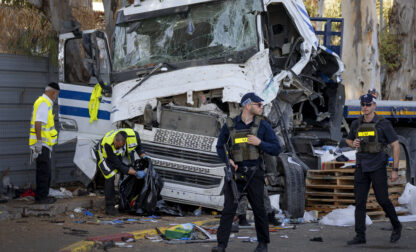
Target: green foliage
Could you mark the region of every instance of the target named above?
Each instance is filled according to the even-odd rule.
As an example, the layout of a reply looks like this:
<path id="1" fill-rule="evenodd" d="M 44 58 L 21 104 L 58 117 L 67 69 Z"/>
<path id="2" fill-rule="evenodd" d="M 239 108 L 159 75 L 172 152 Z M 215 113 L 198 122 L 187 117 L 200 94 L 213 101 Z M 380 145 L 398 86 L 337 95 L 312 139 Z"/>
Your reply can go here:
<path id="1" fill-rule="evenodd" d="M 303 1 L 307 11 L 310 17 L 316 17 L 318 14 L 317 6 L 316 4 L 316 0 L 305 0 Z"/>
<path id="2" fill-rule="evenodd" d="M 342 14 L 341 9 L 341 0 L 326 0 L 325 3 L 324 13 L 324 17 L 333 18 L 341 18 Z"/>
<path id="3" fill-rule="evenodd" d="M 382 64 L 386 67 L 386 71 L 388 72 L 392 72 L 396 71 L 400 68 L 403 58 L 402 51 L 401 53 L 400 47 L 400 43 L 399 39 L 397 35 L 391 34 L 385 30 L 380 34 L 379 50 L 380 48 L 380 60 Z"/>
<path id="4" fill-rule="evenodd" d="M 5 31 L 0 39 L 0 53 L 5 53 L 36 56 L 44 56 L 49 57 L 54 65 L 57 65 L 57 57 L 58 51 L 57 47 L 58 39 L 55 32 L 53 30 L 49 21 L 42 12 L 37 9 L 30 6 L 26 6 L 26 2 L 18 0 L 14 1 L 10 0 L 5 0 L 0 5 L 0 30 Z"/>

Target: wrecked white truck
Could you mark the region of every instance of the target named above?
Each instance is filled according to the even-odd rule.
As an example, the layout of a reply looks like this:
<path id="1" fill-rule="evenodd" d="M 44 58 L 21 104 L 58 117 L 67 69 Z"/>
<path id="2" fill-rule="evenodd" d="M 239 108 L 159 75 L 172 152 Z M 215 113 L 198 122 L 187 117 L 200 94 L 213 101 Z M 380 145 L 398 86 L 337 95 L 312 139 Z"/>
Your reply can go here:
<path id="1" fill-rule="evenodd" d="M 76 31 L 60 36 L 59 75 L 61 90 L 59 101 L 60 143 L 77 140 L 74 162 L 84 174 L 87 181 L 93 179 L 97 171 L 91 148 L 109 130 L 120 127 L 130 127 L 139 132 L 145 150 L 152 159 L 155 167 L 165 182 L 162 194 L 164 200 L 222 210 L 223 200 L 221 192 L 224 181 L 224 165 L 217 156 L 215 148 L 218 134 L 227 116 L 235 116 L 240 113 L 239 102 L 243 94 L 254 91 L 265 100 L 264 116 L 271 123 L 283 147 L 283 152 L 278 158 L 266 156 L 266 181 L 271 193 L 280 193 L 280 206 L 294 217 L 303 216 L 305 187 L 304 171 L 318 167 L 310 148 L 311 144 L 339 141 L 341 137 L 340 127 L 345 96 L 339 75 L 344 69 L 338 55 L 319 45 L 308 15 L 301 0 L 229 0 L 225 1 L 203 0 L 141 0 L 118 11 L 111 55 L 104 32 L 96 31 Z M 98 120 L 90 123 L 88 105 L 93 88 L 97 82 L 105 83 L 98 113 Z"/>

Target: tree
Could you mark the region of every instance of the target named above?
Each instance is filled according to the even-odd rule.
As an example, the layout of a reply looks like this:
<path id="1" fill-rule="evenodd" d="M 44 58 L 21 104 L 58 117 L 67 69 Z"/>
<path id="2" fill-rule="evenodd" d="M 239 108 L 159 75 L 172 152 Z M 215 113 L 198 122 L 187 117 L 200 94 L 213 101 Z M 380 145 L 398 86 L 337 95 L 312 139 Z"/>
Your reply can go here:
<path id="1" fill-rule="evenodd" d="M 386 72 L 382 87 L 383 99 L 402 99 L 407 95 L 411 95 L 416 98 L 416 74 L 414 70 L 416 66 L 416 49 L 415 45 L 416 37 L 416 12 L 415 14 L 416 5 L 416 1 L 400 0 L 395 0 L 392 9 L 388 26 L 388 32 L 382 45 L 386 47 L 384 56 L 386 63 Z"/>
<path id="2" fill-rule="evenodd" d="M 27 2 L 44 13 L 51 23 L 54 30 L 57 34 L 65 33 L 70 32 L 80 27 L 80 23 L 76 20 L 72 14 L 72 10 L 70 5 L 70 1 L 66 0 L 27 0 Z"/>
<path id="3" fill-rule="evenodd" d="M 103 2 L 105 18 L 106 28 L 106 33 L 109 40 L 109 47 L 112 48 L 112 37 L 114 33 L 115 28 L 116 12 L 119 8 L 127 5 L 128 3 L 131 4 L 133 3 L 133 0 L 102 0 Z"/>
<path id="4" fill-rule="evenodd" d="M 378 37 L 376 0 L 357 1 L 349 0 L 342 0 L 342 15 L 344 19 L 343 51 L 342 58 L 346 66 L 346 70 L 343 74 L 344 83 L 346 88 L 346 99 L 356 99 L 370 88 L 375 88 L 380 91 L 380 65 L 379 60 Z"/>

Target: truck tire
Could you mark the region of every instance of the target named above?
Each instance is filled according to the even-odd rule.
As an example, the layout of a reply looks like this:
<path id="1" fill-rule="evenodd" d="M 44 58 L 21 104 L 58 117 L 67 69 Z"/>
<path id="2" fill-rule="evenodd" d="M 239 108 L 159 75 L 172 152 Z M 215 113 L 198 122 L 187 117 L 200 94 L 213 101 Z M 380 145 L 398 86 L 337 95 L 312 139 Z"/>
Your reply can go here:
<path id="1" fill-rule="evenodd" d="M 407 182 L 410 182 L 411 184 L 415 184 L 416 170 L 416 129 L 414 128 L 395 128 L 396 131 L 399 136 L 399 142 L 401 145 L 401 156 L 402 154 L 406 155 L 407 163 L 407 168 L 406 172 Z"/>
<path id="2" fill-rule="evenodd" d="M 280 196 L 280 207 L 285 213 L 287 217 L 294 218 L 298 218 L 303 217 L 305 208 L 305 183 L 304 172 L 301 166 L 293 161 L 289 161 L 290 157 L 286 154 L 280 154 L 278 158 L 278 165 L 279 175 L 283 177 L 280 181 L 283 181 L 283 192 Z"/>

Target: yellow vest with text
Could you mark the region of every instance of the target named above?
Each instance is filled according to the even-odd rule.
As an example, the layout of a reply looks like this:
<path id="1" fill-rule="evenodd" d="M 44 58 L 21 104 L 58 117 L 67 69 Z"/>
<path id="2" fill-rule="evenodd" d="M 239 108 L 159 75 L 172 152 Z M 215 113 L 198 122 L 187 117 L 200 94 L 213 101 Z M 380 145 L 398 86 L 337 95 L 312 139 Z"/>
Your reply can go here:
<path id="1" fill-rule="evenodd" d="M 133 129 L 123 128 L 117 130 L 113 130 L 107 133 L 106 134 L 101 141 L 98 152 L 98 165 L 105 178 L 108 179 L 114 176 L 118 172 L 117 168 L 113 170 L 111 167 L 105 167 L 104 160 L 108 155 L 104 147 L 106 144 L 110 145 L 115 155 L 120 156 L 124 154 L 117 150 L 114 145 L 114 139 L 118 132 L 124 131 L 127 135 L 126 143 L 127 147 L 126 155 L 130 158 L 130 153 L 135 150 L 138 145 L 135 133 Z"/>
<path id="2" fill-rule="evenodd" d="M 48 110 L 48 117 L 46 125 L 42 123 L 41 130 L 41 132 L 42 142 L 48 145 L 48 146 L 52 146 L 56 144 L 57 142 L 57 138 L 58 134 L 56 128 L 55 130 L 54 121 L 54 115 L 52 111 L 53 109 L 52 103 L 46 98 L 42 96 L 40 96 L 34 103 L 32 115 L 30 127 L 29 146 L 33 145 L 37 142 L 37 138 L 35 130 L 35 121 L 37 112 L 39 107 L 41 103 L 45 102 L 47 104 Z"/>

